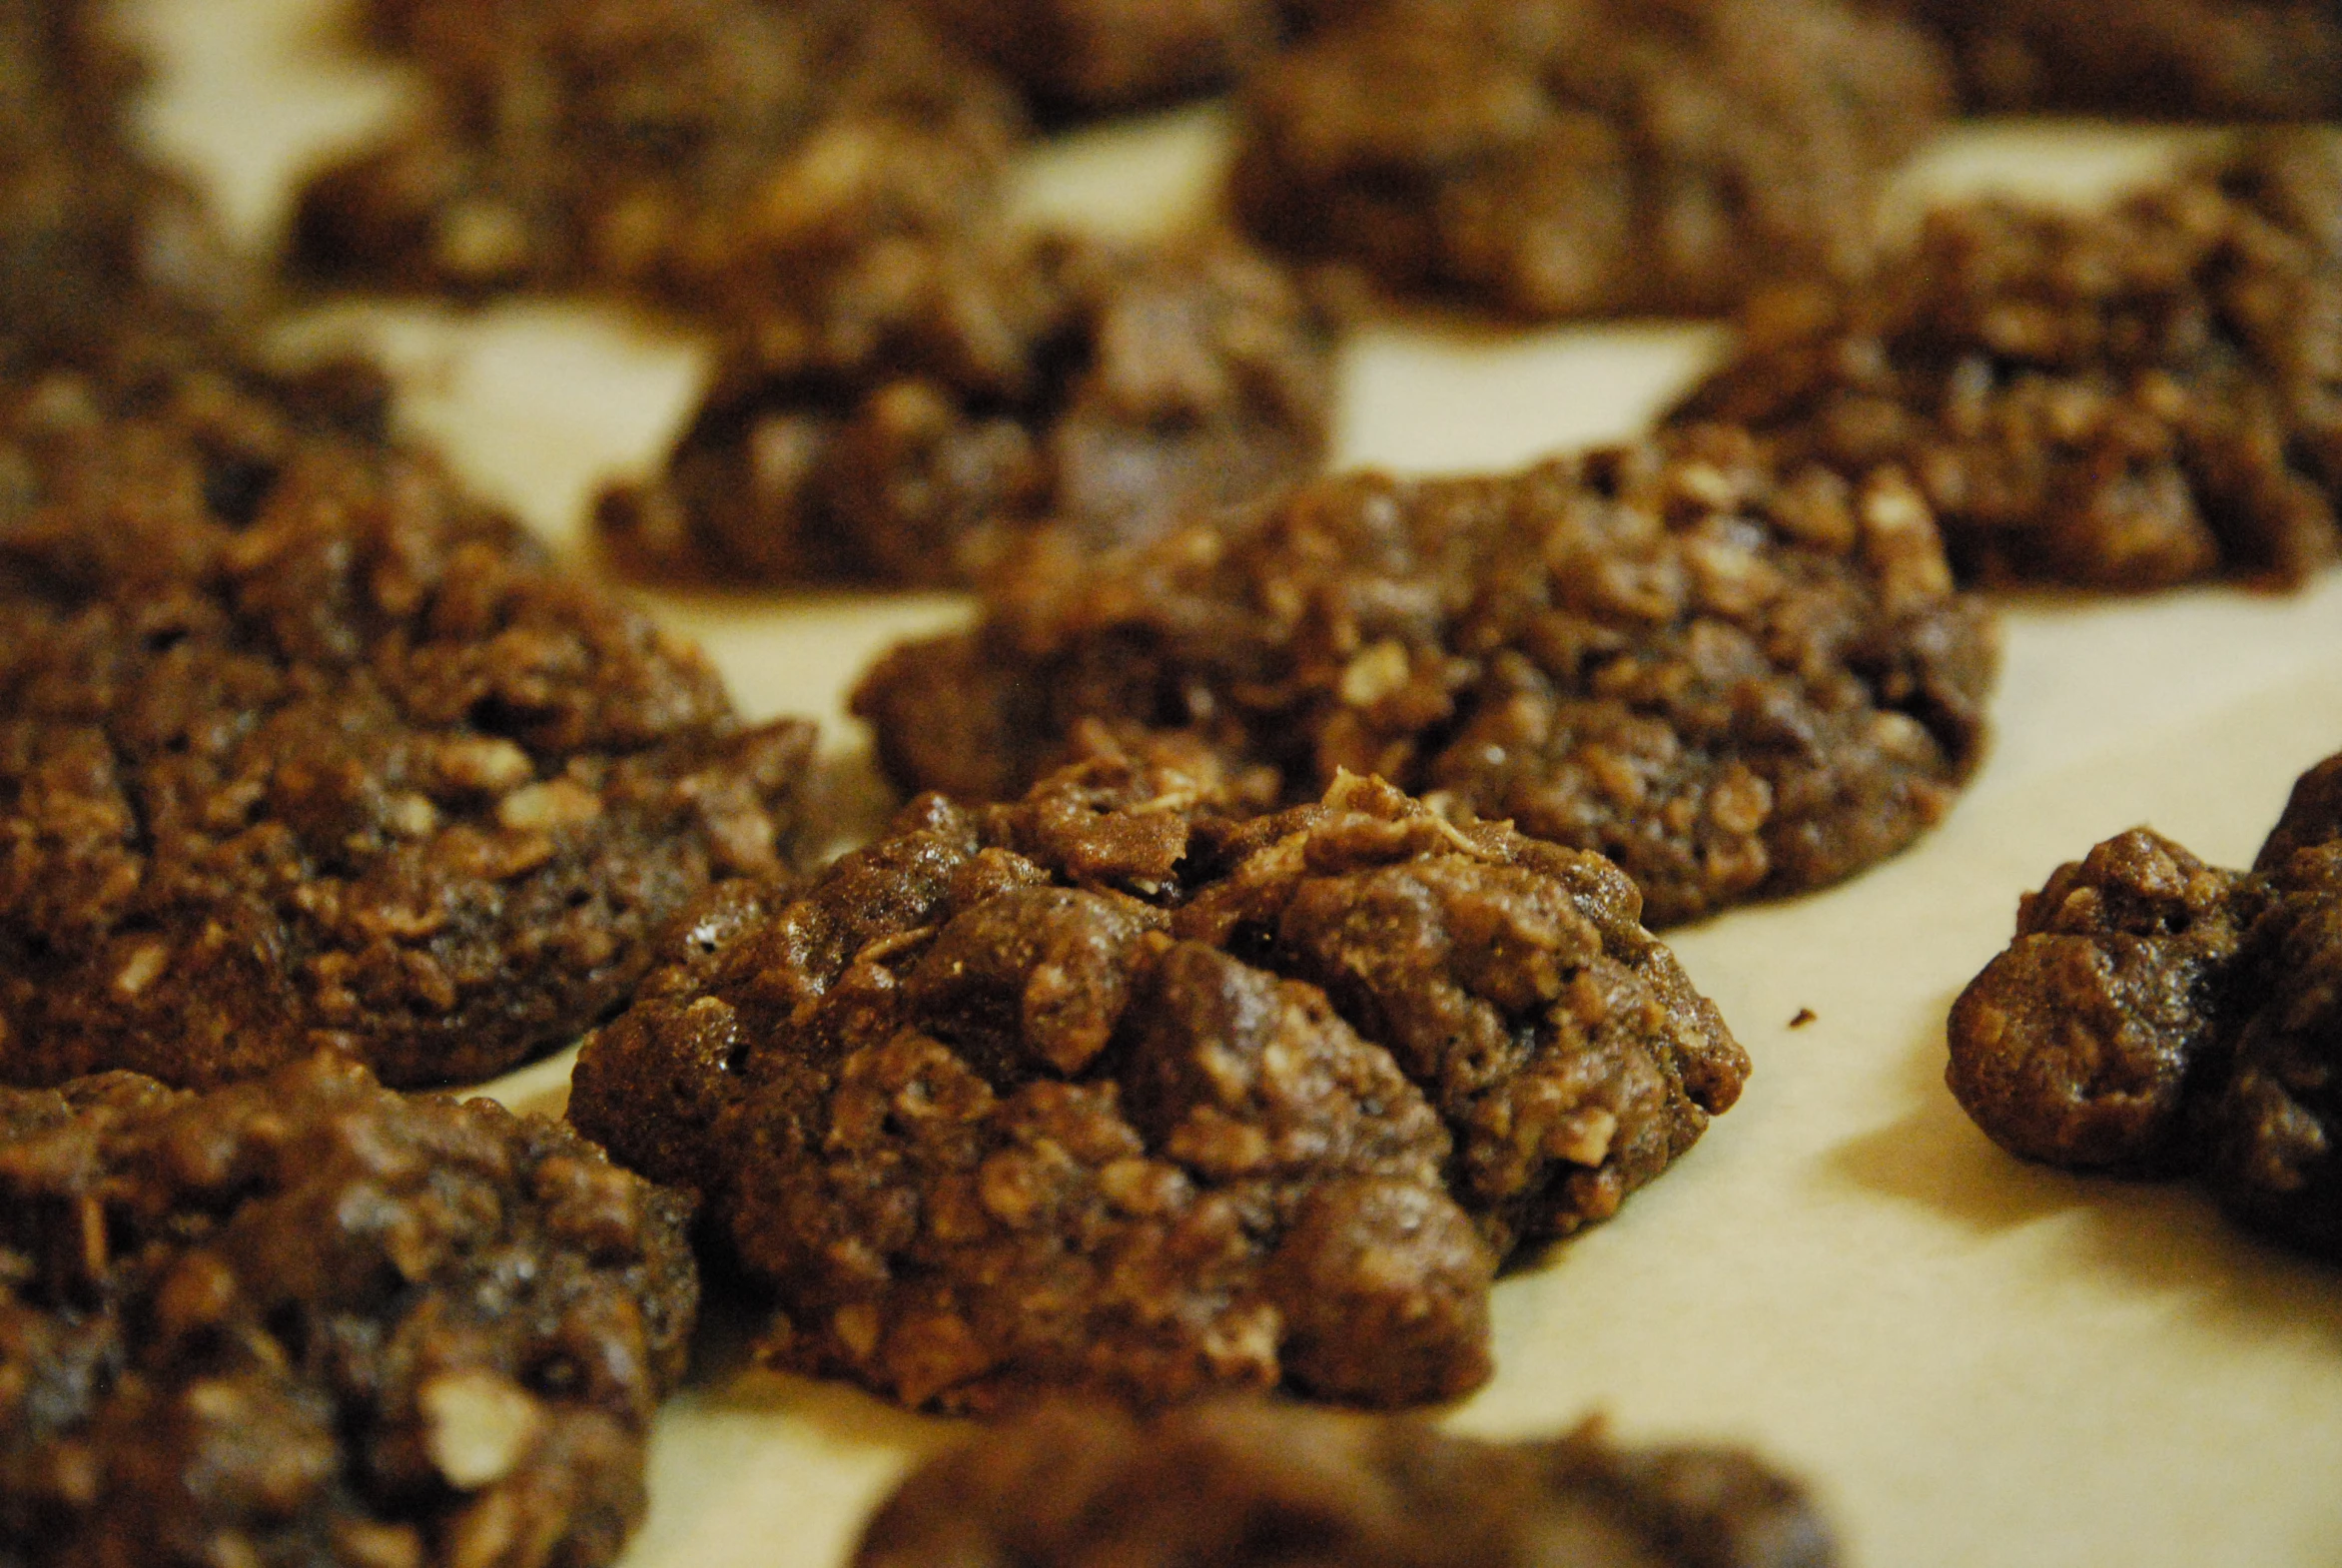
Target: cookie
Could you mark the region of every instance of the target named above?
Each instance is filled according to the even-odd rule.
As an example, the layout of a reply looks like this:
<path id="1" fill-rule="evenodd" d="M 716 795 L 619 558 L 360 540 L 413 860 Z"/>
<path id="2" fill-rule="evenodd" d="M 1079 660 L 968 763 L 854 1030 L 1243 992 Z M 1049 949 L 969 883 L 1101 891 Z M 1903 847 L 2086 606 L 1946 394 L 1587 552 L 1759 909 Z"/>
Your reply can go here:
<path id="1" fill-rule="evenodd" d="M 1184 517 L 1252 499 L 1302 478 L 1321 460 L 1331 412 L 1331 333 L 1276 267 L 1232 242 L 1207 240 L 1131 251 L 995 228 L 980 236 L 898 253 L 886 278 L 773 302 L 794 314 L 785 331 L 768 308 L 733 333 L 724 370 L 653 485 L 612 490 L 597 509 L 605 537 L 622 563 L 655 573 L 773 581 L 854 579 L 949 585 L 973 580 L 1017 538 L 1047 523 L 1087 549 L 1147 538 Z"/>
<path id="2" fill-rule="evenodd" d="M 1237 206 L 1259 235 L 1301 257 L 1354 264 L 1397 291 L 1441 291 L 1532 319 L 1628 313 L 1705 314 L 1731 308 L 1766 278 L 1855 271 L 1869 254 L 1874 206 L 1884 174 L 1928 133 L 1951 103 L 1948 75 L 1931 39 L 1898 19 L 1817 0 L 1392 0 L 1315 34 L 1254 78 L 1244 93 L 1233 189 Z"/>
<path id="3" fill-rule="evenodd" d="M 766 1352 L 778 1365 L 857 1380 L 909 1405 L 984 1412 L 1063 1388 L 1156 1405 L 1219 1388 L 1284 1384 L 1322 1398 L 1386 1406 L 1453 1397 L 1488 1375 L 1487 1296 L 1497 1264 L 1517 1245 L 1600 1221 L 1683 1153 L 1739 1094 L 1748 1060 L 1666 949 L 1639 926 L 1634 888 L 1608 863 L 1488 825 L 1459 829 L 1383 783 L 1344 777 L 1316 804 L 1238 820 L 1212 772 L 1105 750 L 1043 781 L 1015 805 L 970 809 L 922 796 L 881 837 L 788 894 L 721 889 L 680 926 L 672 961 L 580 1054 L 569 1116 L 634 1170 L 703 1192 L 729 1255 L 777 1304 Z"/>
<path id="4" fill-rule="evenodd" d="M 1125 735 L 1176 732 L 1224 757 L 1229 772 L 1263 767 L 1286 800 L 1310 799 L 1346 768 L 1434 798 L 1452 816 L 1512 819 L 1523 832 L 1605 854 L 1638 882 L 1653 925 L 1828 884 L 1897 851 L 1942 817 L 1978 758 L 1997 635 L 1984 606 L 1955 592 L 1925 503 L 1889 474 L 1857 489 L 1823 468 L 1773 470 L 1744 433 L 1715 426 L 1552 461 L 1511 476 L 1399 480 L 1370 472 L 1324 479 L 1237 526 L 1181 528 L 1149 547 L 1090 563 L 1038 551 L 997 576 L 975 628 L 897 647 L 867 675 L 853 699 L 899 783 L 982 799 L 1008 797 L 1054 763 L 1087 723 Z"/>
<path id="5" fill-rule="evenodd" d="M 1911 246 L 1861 286 L 1785 291 L 1750 308 L 1739 357 L 1691 394 L 1675 417 L 1745 421 L 1786 461 L 1820 460 L 1855 475 L 1887 465 L 1915 479 L 1936 510 L 1954 564 L 1966 579 L 2038 579 L 2106 589 L 2150 589 L 2221 573 L 2299 584 L 2337 553 L 2335 487 L 2342 482 L 2342 407 L 2331 387 L 2342 322 L 2342 144 L 2323 132 L 2268 135 L 2222 163 L 2192 170 L 2094 214 L 1984 199 L 1936 211 Z"/>
<path id="6" fill-rule="evenodd" d="M 718 312 L 727 298 L 789 293 L 842 268 L 881 264 L 888 245 L 950 229 L 986 204 L 1021 121 L 1011 93 L 989 73 L 953 52 L 894 0 L 814 0 L 782 6 L 751 0 L 398 0 L 376 17 L 423 74 L 426 107 L 388 141 L 312 178 L 300 196 L 290 256 L 296 271 L 322 281 L 467 294 L 514 288 L 610 290 Z"/>
<path id="7" fill-rule="evenodd" d="M 2072 1169 L 2202 1176 L 2231 1214 L 2318 1256 L 2342 1259 L 2342 1170 L 2333 1153 L 2342 1136 L 2342 757 L 2306 773 L 2249 872 L 2214 867 L 2143 827 L 2102 843 L 2020 902 L 2016 939 L 1961 994 L 1951 1013 L 1949 1084 L 1964 1110 L 1997 1144 L 2022 1157 Z"/>
<path id="8" fill-rule="evenodd" d="M 1224 1568 L 1338 1564 L 1348 1568 L 1826 1568 L 1839 1560 L 1832 1534 L 1802 1486 L 1744 1450 L 1710 1447 L 1619 1448 L 1593 1422 L 1564 1437 L 1502 1443 L 1446 1435 L 1422 1419 L 1351 1416 L 1230 1399 L 1189 1407 L 1144 1423 L 1106 1407 L 1056 1405 L 928 1462 L 884 1502 L 868 1524 L 850 1568 L 1085 1568 L 1104 1563 L 1208 1563 Z"/>
<path id="9" fill-rule="evenodd" d="M 1279 43 L 1279 9 L 1274 0 L 920 0 L 937 25 L 1007 73 L 1042 106 L 1063 113 L 1092 113 L 1146 106 L 1219 88 L 1265 60 Z"/>
<path id="10" fill-rule="evenodd" d="M 610 1561 L 642 1516 L 644 1443 L 654 1404 L 681 1376 L 699 1288 L 685 1233 L 690 1200 L 616 1169 L 566 1127 L 491 1105 L 397 1096 L 344 1059 L 323 1055 L 203 1096 L 121 1072 L 0 1096 L 0 1558 L 22 1565 L 334 1562 L 456 1568 L 586 1568 Z"/>
<path id="11" fill-rule="evenodd" d="M 1904 9 L 1943 33 L 1957 62 L 1963 97 L 1974 107 L 1994 112 L 2066 111 L 2157 119 L 2316 120 L 2342 113 L 2342 19 L 2321 0 L 1904 0 Z"/>
<path id="12" fill-rule="evenodd" d="M 249 1076 L 331 1044 L 401 1085 L 478 1080 L 571 1039 L 622 1001 L 647 962 L 652 929 L 715 877 L 778 871 L 812 734 L 804 723 L 742 724 L 707 660 L 592 586 L 554 571 L 511 520 L 467 497 L 428 455 L 357 433 L 366 407 L 311 386 L 299 396 L 234 372 L 178 366 L 136 385 L 61 372 L 0 391 L 0 1083 L 45 1084 L 116 1067 L 199 1088 Z"/>

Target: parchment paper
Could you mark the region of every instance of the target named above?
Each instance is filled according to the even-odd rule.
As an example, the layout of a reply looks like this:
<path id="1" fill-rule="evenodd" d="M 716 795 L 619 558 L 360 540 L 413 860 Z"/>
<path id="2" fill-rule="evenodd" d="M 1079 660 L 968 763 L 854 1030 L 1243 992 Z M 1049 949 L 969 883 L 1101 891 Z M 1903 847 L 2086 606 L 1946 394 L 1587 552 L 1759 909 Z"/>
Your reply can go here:
<path id="1" fill-rule="evenodd" d="M 2300 768 L 2342 746 L 2342 576 L 2290 599 L 2211 589 L 2117 603 L 2037 596 L 2010 603 L 1994 751 L 1950 823 L 1908 855 L 1837 890 L 1678 932 L 1673 943 L 1757 1061 L 1750 1092 L 1683 1163 L 1610 1222 L 1510 1275 L 1496 1290 L 1498 1375 L 1451 1420 L 1481 1434 L 1546 1432 L 1603 1409 L 1628 1438 L 1714 1436 L 1753 1441 L 1818 1485 L 1858 1565 L 2299 1565 L 2342 1562 L 2342 1277 L 2235 1234 L 2189 1190 L 2074 1177 L 2016 1164 L 1971 1130 L 1942 1087 L 1944 1010 L 2006 937 L 2017 894 L 2106 834 L 2147 821 L 2215 860 L 2248 860 Z M 466 316 L 426 309 L 337 312 L 319 331 L 364 333 L 400 368 L 411 423 L 445 438 L 465 471 L 554 539 L 574 545 L 582 505 L 602 476 L 649 464 L 693 396 L 702 352 L 671 332 L 582 309 L 527 304 Z M 659 1418 L 648 1521 L 625 1568 L 826 1568 L 842 1560 L 869 1501 L 914 1457 L 962 1429 L 905 1415 L 857 1392 L 752 1369 L 741 1350 L 749 1313 L 717 1304 L 692 1385 Z M 1722 340 L 1713 328 L 1645 324 L 1522 333 L 1426 319 L 1370 332 L 1348 353 L 1342 458 L 1418 470 L 1511 464 L 1555 445 L 1629 432 L 1704 364 Z M 289 173 L 392 111 L 397 78 L 344 56 L 313 0 L 141 0 L 136 17 L 167 55 L 150 122 L 157 141 L 206 172 L 239 232 L 259 242 L 277 222 Z M 860 745 L 841 719 L 842 693 L 876 649 L 965 613 L 946 596 L 821 595 L 660 598 L 658 611 L 706 641 L 748 712 L 819 715 L 837 749 Z M 1225 125 L 1210 107 L 1077 139 L 1036 157 L 1022 188 L 1032 210 L 1130 235 L 1172 222 L 1207 204 Z M 2151 172 L 2191 135 L 2037 125 L 1964 129 L 1922 162 L 1896 204 L 1989 183 L 2084 199 Z M 514 1104 L 558 1109 L 566 1055 L 490 1087 Z"/>

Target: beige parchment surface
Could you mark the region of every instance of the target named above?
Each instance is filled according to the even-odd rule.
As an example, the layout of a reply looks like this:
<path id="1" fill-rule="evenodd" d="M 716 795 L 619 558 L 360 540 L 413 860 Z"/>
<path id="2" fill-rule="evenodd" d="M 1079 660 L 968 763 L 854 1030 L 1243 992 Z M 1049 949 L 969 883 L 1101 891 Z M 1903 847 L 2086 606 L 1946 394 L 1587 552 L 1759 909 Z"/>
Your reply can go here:
<path id="1" fill-rule="evenodd" d="M 1757 1061 L 1749 1094 L 1684 1162 L 1611 1222 L 1509 1276 L 1497 1289 L 1498 1375 L 1452 1422 L 1490 1435 L 1550 1430 L 1600 1408 L 1631 1438 L 1707 1435 L 1752 1441 L 1812 1478 L 1839 1521 L 1857 1568 L 1974 1565 L 2298 1565 L 2342 1563 L 2342 1276 L 2236 1236 L 2190 1191 L 2078 1178 L 2015 1164 L 1968 1127 L 1941 1085 L 1943 1017 L 1951 996 L 2005 940 L 2017 893 L 2107 833 L 2147 821 L 2214 859 L 2248 859 L 2299 769 L 2342 745 L 2342 576 L 2293 598 L 2212 589 L 2115 604 L 2040 596 L 2009 604 L 1995 748 L 1974 787 L 1943 830 L 1902 859 L 1823 896 L 1720 918 L 1673 941 Z M 695 392 L 701 350 L 657 328 L 573 307 L 518 305 L 466 316 L 426 309 L 339 311 L 316 330 L 365 336 L 398 367 L 411 423 L 446 440 L 472 479 L 567 545 L 597 480 L 650 462 Z M 961 1429 L 901 1414 L 861 1394 L 749 1368 L 740 1349 L 747 1314 L 717 1306 L 693 1382 L 659 1418 L 648 1521 L 626 1568 L 831 1568 L 870 1502 L 906 1463 Z M 1348 352 L 1342 458 L 1418 470 L 1515 463 L 1551 446 L 1629 432 L 1717 350 L 1715 330 L 1653 323 L 1517 333 L 1428 321 L 1374 330 Z M 167 58 L 149 122 L 157 141 L 202 169 L 238 231 L 258 242 L 279 219 L 289 173 L 392 112 L 397 79 L 339 54 L 318 0 L 138 0 L 133 13 Z M 952 598 L 825 594 L 657 599 L 658 612 L 705 640 L 749 712 L 820 715 L 841 753 L 861 744 L 842 720 L 842 693 L 877 648 L 965 613 Z M 1127 234 L 1169 223 L 1206 203 L 1224 123 L 1208 108 L 1082 138 L 1037 155 L 1023 188 L 1033 211 Z M 1963 130 L 1922 163 L 1899 202 L 1988 183 L 2083 199 L 2148 173 L 2191 137 L 2075 126 Z M 566 1055 L 489 1088 L 514 1104 L 558 1109 Z"/>

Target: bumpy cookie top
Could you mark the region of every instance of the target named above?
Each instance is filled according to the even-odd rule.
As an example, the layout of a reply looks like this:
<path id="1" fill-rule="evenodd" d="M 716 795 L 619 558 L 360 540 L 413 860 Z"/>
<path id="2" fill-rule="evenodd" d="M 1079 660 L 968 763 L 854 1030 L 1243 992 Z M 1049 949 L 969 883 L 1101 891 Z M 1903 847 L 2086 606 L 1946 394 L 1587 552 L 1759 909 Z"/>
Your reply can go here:
<path id="1" fill-rule="evenodd" d="M 2212 867 L 2150 831 L 2138 828 L 2101 844 L 2021 901 L 2016 940 L 1965 989 L 1951 1012 L 1949 1084 L 1986 1134 L 2016 1154 L 2062 1166 L 2153 1174 L 2200 1172 L 2237 1216 L 2313 1252 L 2342 1257 L 2342 1171 L 2333 1154 L 2342 1132 L 2342 757 L 2306 773 L 2251 872 Z"/>
<path id="2" fill-rule="evenodd" d="M 1277 0 L 918 0 L 939 25 L 1010 74 L 1030 94 L 1047 105 L 1082 112 L 1128 108 L 1215 88 L 1267 58 L 1277 45 L 1281 22 Z"/>
<path id="3" fill-rule="evenodd" d="M 1830 1531 L 1801 1487 L 1743 1451 L 1715 1448 L 1618 1449 L 1592 1424 L 1566 1437 L 1502 1444 L 1448 1436 L 1421 1420 L 1348 1416 L 1230 1399 L 1198 1405 L 1142 1424 L 1111 1408 L 1054 1406 L 933 1461 L 909 1477 L 870 1521 L 852 1568 L 1095 1568 L 1108 1563 L 1204 1563 L 1235 1568 L 1823 1568 L 1838 1560 Z"/>
<path id="4" fill-rule="evenodd" d="M 62 373 L 14 388 L 0 403 L 0 1080 L 49 1083 L 103 1068 L 132 1068 L 182 1085 L 218 1084 L 332 1043 L 402 1084 L 481 1078 L 577 1034 L 618 1001 L 647 960 L 647 933 L 713 876 L 777 871 L 811 734 L 803 724 L 740 725 L 707 661 L 591 587 L 551 570 L 509 521 L 468 499 L 427 457 L 334 427 L 324 412 L 238 375 L 180 367 L 130 386 Z"/>
<path id="5" fill-rule="evenodd" d="M 1949 78 L 1931 40 L 1899 19 L 1828 0 L 1384 0 L 1315 35 L 1259 73 L 1247 87 L 1233 193 L 1248 222 L 1265 237 L 1301 255 L 1355 261 L 1396 287 L 1450 289 L 1518 314 L 1545 317 L 1636 312 L 1701 314 L 1729 308 L 1764 278 L 1850 271 L 1868 257 L 1876 198 L 1888 170 L 1923 138 L 1950 105 Z"/>
<path id="6" fill-rule="evenodd" d="M 0 1091 L 0 1560 L 23 1565 L 241 1563 L 273 1568 L 328 1561 L 404 1568 L 587 1568 L 610 1560 L 641 1515 L 643 1443 L 655 1401 L 680 1375 L 698 1288 L 685 1234 L 689 1200 L 615 1169 L 567 1128 L 490 1105 L 396 1096 L 350 1063 L 324 1055 L 200 1098 L 131 1074 L 107 1074 L 48 1091 Z"/>
<path id="7" fill-rule="evenodd" d="M 1372 473 L 1325 479 L 1233 528 L 1197 523 L 1143 549 L 1088 564 L 1038 550 L 997 577 L 976 630 L 899 647 L 864 679 L 855 708 L 875 723 L 883 761 L 902 783 L 986 799 L 1010 795 L 1051 764 L 1086 720 L 1127 732 L 1181 731 L 1239 767 L 1266 765 L 1289 800 L 1314 797 L 1343 767 L 1428 794 L 1451 814 L 1513 819 L 1524 832 L 1604 853 L 1637 880 L 1654 925 L 1831 882 L 1898 850 L 1941 817 L 1977 758 L 1997 639 L 1984 606 L 1955 592 L 1927 505 L 1891 472 L 1855 488 L 1821 467 L 1774 469 L 1740 431 L 1705 427 L 1495 477 L 1400 481 Z"/>
<path id="8" fill-rule="evenodd" d="M 1936 211 L 1911 247 L 1858 287 L 1786 290 L 1751 306 L 1740 357 L 1693 393 L 1677 417 L 1746 421 L 1787 461 L 1822 460 L 1854 474 L 1891 464 L 1913 477 L 1938 513 L 1952 557 L 1965 576 L 2043 578 L 2109 588 L 2152 588 L 2225 570 L 2299 582 L 2337 553 L 2336 484 L 2342 484 L 2342 400 L 2335 392 L 2342 326 L 2342 141 L 2319 131 L 2261 137 L 2231 159 L 2189 171 L 2098 213 L 2080 214 L 1984 199 Z"/>
<path id="9" fill-rule="evenodd" d="M 1748 1061 L 1666 950 L 1637 924 L 1634 888 L 1608 863 L 1488 825 L 1459 829 L 1381 782 L 1342 777 L 1320 803 L 1240 822 L 1225 818 L 1210 771 L 1107 753 L 1048 778 L 1016 805 L 967 810 L 924 796 L 879 840 L 787 896 L 722 890 L 680 927 L 676 964 L 650 978 L 631 1011 L 587 1042 L 569 1115 L 636 1170 L 705 1191 L 733 1251 L 778 1297 L 772 1351 L 783 1363 L 851 1376 L 910 1403 L 980 1409 L 1067 1385 L 1151 1403 L 1281 1379 L 1321 1397 L 1385 1404 L 1452 1396 L 1486 1376 L 1486 1295 L 1497 1261 L 1520 1237 L 1558 1235 L 1604 1217 L 1685 1150 L 1740 1091 Z"/>

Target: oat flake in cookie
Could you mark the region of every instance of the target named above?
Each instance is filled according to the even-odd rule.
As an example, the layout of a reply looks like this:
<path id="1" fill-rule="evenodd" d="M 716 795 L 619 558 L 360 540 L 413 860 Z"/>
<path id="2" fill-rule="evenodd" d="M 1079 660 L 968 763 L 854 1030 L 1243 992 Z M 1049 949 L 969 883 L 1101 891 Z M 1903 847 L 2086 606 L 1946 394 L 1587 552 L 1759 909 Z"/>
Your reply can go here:
<path id="1" fill-rule="evenodd" d="M 2146 1175 L 2198 1174 L 2237 1218 L 2315 1254 L 2342 1259 L 2342 1173 L 2334 1154 L 2342 1135 L 2342 758 L 2329 759 L 2304 775 L 2250 872 L 2213 867 L 2143 827 L 2105 841 L 2020 902 L 2016 939 L 1961 994 L 1951 1013 L 1949 1084 L 1970 1118 L 2012 1154 L 2069 1168 Z"/>
<path id="2" fill-rule="evenodd" d="M 685 1234 L 690 1200 L 614 1168 L 566 1127 L 489 1105 L 397 1096 L 352 1063 L 324 1054 L 200 1097 L 124 1072 L 76 1080 L 54 1091 L 0 1091 L 0 1560 L 23 1568 L 202 1563 L 274 1568 L 329 1563 L 394 1568 L 588 1568 L 611 1560 L 642 1515 L 644 1440 L 655 1403 L 680 1378 L 699 1289 Z"/>
<path id="3" fill-rule="evenodd" d="M 1892 464 L 1926 492 L 1963 577 L 2044 579 L 2102 588 L 2146 589 L 2225 572 L 2297 584 L 2336 553 L 2335 485 L 2342 482 L 2342 145 L 2326 132 L 2268 133 L 2227 161 L 2190 170 L 2100 213 L 2075 214 L 1986 199 L 1935 212 L 1911 248 L 1859 288 L 1785 291 L 1750 308 L 1740 357 L 1693 394 L 1677 417 L 1746 421 L 1787 461 L 1820 460 L 1855 474 Z"/>
<path id="4" fill-rule="evenodd" d="M 1185 515 L 1246 501 L 1299 480 L 1318 465 L 1328 431 L 1332 378 L 1330 333 L 1276 266 L 1227 239 L 1128 250 L 990 225 L 903 255 L 885 289 L 778 295 L 734 323 L 717 384 L 652 485 L 612 491 L 598 509 L 605 537 L 626 566 L 731 580 L 799 581 L 850 578 L 945 584 L 972 581 L 1018 537 L 1049 524 L 1083 550 L 1146 538 Z"/>
<path id="5" fill-rule="evenodd" d="M 778 871 L 811 729 L 795 721 L 751 728 L 733 716 L 710 664 L 595 588 L 552 570 L 510 521 L 465 497 L 429 456 L 354 435 L 315 406 L 235 373 L 184 368 L 123 382 L 56 373 L 0 394 L 0 1081 L 47 1083 L 117 1067 L 196 1087 L 248 1076 L 330 1044 L 402 1085 L 480 1079 L 574 1037 L 621 1001 L 647 961 L 649 931 L 715 877 Z"/>
<path id="6" fill-rule="evenodd" d="M 1226 1387 L 1283 1384 L 1321 1398 L 1382 1406 L 1449 1398 L 1485 1379 L 1491 1276 L 1515 1245 L 1603 1219 L 1680 1155 L 1739 1094 L 1748 1060 L 1669 953 L 1638 924 L 1635 889 L 1607 862 L 1487 825 L 1458 829 L 1382 782 L 1343 777 L 1319 803 L 1240 821 L 1223 816 L 1219 781 L 1164 751 L 1143 762 L 1108 751 L 1048 778 L 1015 805 L 965 809 L 922 796 L 880 837 L 790 894 L 721 887 L 678 925 L 672 965 L 652 974 L 629 1012 L 588 1040 L 575 1076 L 569 1116 L 634 1170 L 703 1192 L 726 1249 L 778 1307 L 766 1352 L 781 1365 L 857 1380 L 912 1405 L 980 1412 L 1068 1388 L 1152 1405 Z"/>
<path id="7" fill-rule="evenodd" d="M 1314 798 L 1342 769 L 1383 776 L 1459 817 L 1511 818 L 1523 832 L 1606 854 L 1638 882 L 1652 924 L 1680 922 L 1741 901 L 1823 886 L 1893 853 L 1941 818 L 1977 759 L 1997 637 L 1986 608 L 1954 590 L 1926 504 L 1890 473 L 1853 487 L 1824 468 L 1771 469 L 1744 432 L 1705 427 L 1495 477 L 1401 481 L 1370 472 L 1322 480 L 1232 528 L 1186 527 L 1144 549 L 1085 564 L 1041 548 L 997 577 L 975 630 L 897 647 L 865 679 L 854 705 L 876 725 L 883 762 L 905 786 L 1001 799 L 1049 768 L 1090 722 L 1126 736 L 1174 733 L 1220 754 L 1231 773 L 1263 767 L 1287 799 Z"/>
<path id="8" fill-rule="evenodd" d="M 1594 1423 L 1564 1437 L 1501 1444 L 1446 1435 L 1420 1419 L 1348 1415 L 1226 1399 L 1179 1410 L 1143 1424 L 1112 1408 L 1056 1405 L 932 1461 L 907 1479 L 870 1520 L 851 1568 L 1101 1568 L 1108 1564 L 1206 1564 L 1219 1568 L 1827 1568 L 1839 1560 L 1830 1530 L 1800 1485 L 1742 1450 L 1697 1447 L 1619 1448 Z"/>
<path id="9" fill-rule="evenodd" d="M 884 279 L 896 248 L 952 228 L 986 204 L 1022 121 L 1007 87 L 936 38 L 903 4 L 881 0 L 378 0 L 376 24 L 419 66 L 429 93 L 422 113 L 384 144 L 314 178 L 301 197 L 291 260 L 298 271 L 326 281 L 468 293 L 514 288 L 601 288 L 718 310 L 731 296 L 797 291 L 838 273 Z"/>
<path id="10" fill-rule="evenodd" d="M 1256 232 L 1300 256 L 1357 263 L 1395 289 L 1448 291 L 1530 318 L 1627 313 L 1702 314 L 1730 308 L 1766 277 L 1847 273 L 1868 258 L 1874 206 L 1884 175 L 1930 131 L 1950 105 L 1949 79 L 1932 39 L 1897 19 L 1823 0 L 1389 0 L 1310 37 L 1247 85 L 1234 189 L 1237 204 Z"/>

